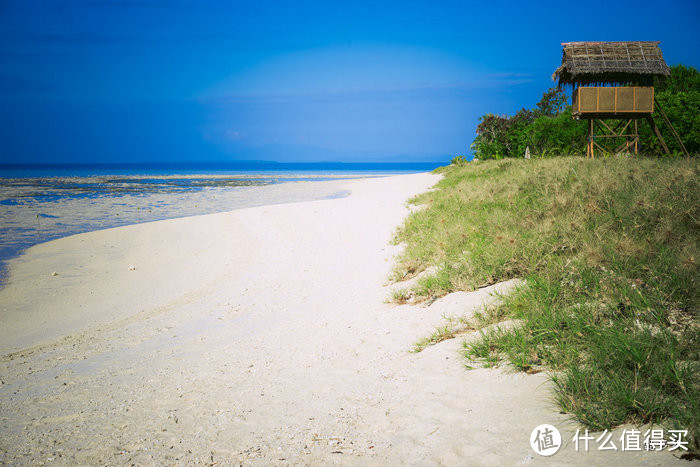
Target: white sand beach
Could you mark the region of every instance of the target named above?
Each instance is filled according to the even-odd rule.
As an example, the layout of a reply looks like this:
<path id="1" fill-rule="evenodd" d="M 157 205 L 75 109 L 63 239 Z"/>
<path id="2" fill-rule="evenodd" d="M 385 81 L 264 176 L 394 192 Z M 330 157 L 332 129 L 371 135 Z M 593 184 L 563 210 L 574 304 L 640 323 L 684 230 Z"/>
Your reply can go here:
<path id="1" fill-rule="evenodd" d="M 392 234 L 407 214 L 406 199 L 435 185 L 438 175 L 418 174 L 347 182 L 348 198 L 258 207 L 210 215 L 167 220 L 81 234 L 37 245 L 10 263 L 8 282 L 0 294 L 0 464 L 62 465 L 520 465 L 653 465 L 681 463 L 670 452 L 620 451 L 621 428 L 614 433 L 618 451 L 575 452 L 571 439 L 578 426 L 557 411 L 546 374 L 527 375 L 504 368 L 467 370 L 459 351 L 463 338 L 446 341 L 416 354 L 410 352 L 414 343 L 441 323 L 442 316 L 467 314 L 492 298 L 490 292 L 516 286 L 508 283 L 435 301 L 431 306 L 389 304 L 386 283 L 398 247 L 389 245 Z M 539 457 L 530 446 L 530 432 L 544 422 L 562 430 L 563 446 L 552 458 Z"/>

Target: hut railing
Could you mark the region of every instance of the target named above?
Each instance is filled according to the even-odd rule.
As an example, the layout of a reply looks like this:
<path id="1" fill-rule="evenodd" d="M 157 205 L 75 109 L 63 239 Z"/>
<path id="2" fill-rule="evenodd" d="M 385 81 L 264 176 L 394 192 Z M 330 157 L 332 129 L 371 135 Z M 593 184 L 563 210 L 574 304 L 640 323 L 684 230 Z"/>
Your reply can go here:
<path id="1" fill-rule="evenodd" d="M 608 87 L 589 87 L 580 87 L 574 90 L 572 101 L 573 105 L 572 114 L 584 118 L 588 116 L 593 118 L 599 115 L 612 116 L 619 115 L 624 116 L 635 115 L 640 118 L 651 114 L 654 110 L 654 88 L 642 86 Z"/>

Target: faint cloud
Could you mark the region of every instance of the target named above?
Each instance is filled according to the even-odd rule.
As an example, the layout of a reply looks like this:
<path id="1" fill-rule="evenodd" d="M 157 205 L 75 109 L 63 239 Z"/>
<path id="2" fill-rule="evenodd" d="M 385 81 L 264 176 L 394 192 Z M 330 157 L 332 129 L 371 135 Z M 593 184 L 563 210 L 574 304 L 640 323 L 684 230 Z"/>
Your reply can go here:
<path id="1" fill-rule="evenodd" d="M 227 139 L 234 140 L 239 140 L 243 138 L 245 136 L 241 133 L 230 129 L 225 130 L 225 136 Z"/>
<path id="2" fill-rule="evenodd" d="M 491 81 L 495 84 L 502 85 L 517 85 L 530 83 L 535 80 L 535 76 L 530 73 L 501 72 L 500 72 L 498 73 L 493 73 L 489 74 L 484 77 L 486 82 Z"/>
<path id="3" fill-rule="evenodd" d="M 203 94 L 210 97 L 228 95 L 316 94 L 323 95 L 376 92 L 399 92 L 453 86 L 479 79 L 482 75 L 480 67 L 461 57 L 436 49 L 400 45 L 364 43 L 350 46 L 331 46 L 299 50 L 276 54 L 254 63 L 211 85 Z"/>
<path id="4" fill-rule="evenodd" d="M 411 85 L 368 86 L 321 90 L 305 92 L 271 93 L 255 93 L 227 94 L 201 98 L 199 102 L 203 104 L 221 104 L 225 105 L 236 104 L 269 104 L 278 103 L 342 101 L 346 100 L 379 102 L 384 101 L 424 99 L 448 99 L 458 96 L 478 92 L 493 85 L 494 81 L 484 80 L 475 80 L 469 82 L 447 83 L 430 83 Z M 504 81 L 498 81 L 500 85 Z"/>
<path id="5" fill-rule="evenodd" d="M 492 73 L 486 76 L 487 78 L 498 79 L 503 79 L 524 78 L 533 78 L 533 75 L 529 73 L 502 72 L 501 72 L 497 73 Z"/>

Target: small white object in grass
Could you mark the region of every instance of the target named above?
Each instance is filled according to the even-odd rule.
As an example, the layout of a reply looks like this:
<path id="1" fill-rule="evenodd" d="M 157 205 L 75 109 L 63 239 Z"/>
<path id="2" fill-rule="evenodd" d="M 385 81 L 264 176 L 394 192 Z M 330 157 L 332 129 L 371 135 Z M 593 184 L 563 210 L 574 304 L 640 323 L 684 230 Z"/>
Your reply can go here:
<path id="1" fill-rule="evenodd" d="M 131 271 L 135 271 L 136 269 L 136 267 L 132 265 L 130 266 L 129 266 L 128 270 Z"/>
<path id="2" fill-rule="evenodd" d="M 57 276 L 59 274 L 55 271 L 53 271 L 51 275 L 53 276 Z"/>

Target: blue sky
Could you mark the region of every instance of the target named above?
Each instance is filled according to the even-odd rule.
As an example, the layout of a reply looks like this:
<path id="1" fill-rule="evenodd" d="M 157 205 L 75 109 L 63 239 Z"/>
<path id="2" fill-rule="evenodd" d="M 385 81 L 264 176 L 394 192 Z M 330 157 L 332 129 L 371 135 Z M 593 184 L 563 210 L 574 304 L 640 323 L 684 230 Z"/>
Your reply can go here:
<path id="1" fill-rule="evenodd" d="M 667 62 L 700 67 L 700 1 L 613 2 L 403 1 L 392 2 L 326 1 L 0 0 L 0 163 L 71 163 L 266 160 L 291 161 L 447 161 L 451 155 L 467 153 L 479 116 L 487 112 L 512 115 L 521 107 L 532 107 L 552 84 L 550 76 L 561 60 L 561 42 L 585 40 L 659 40 Z"/>

